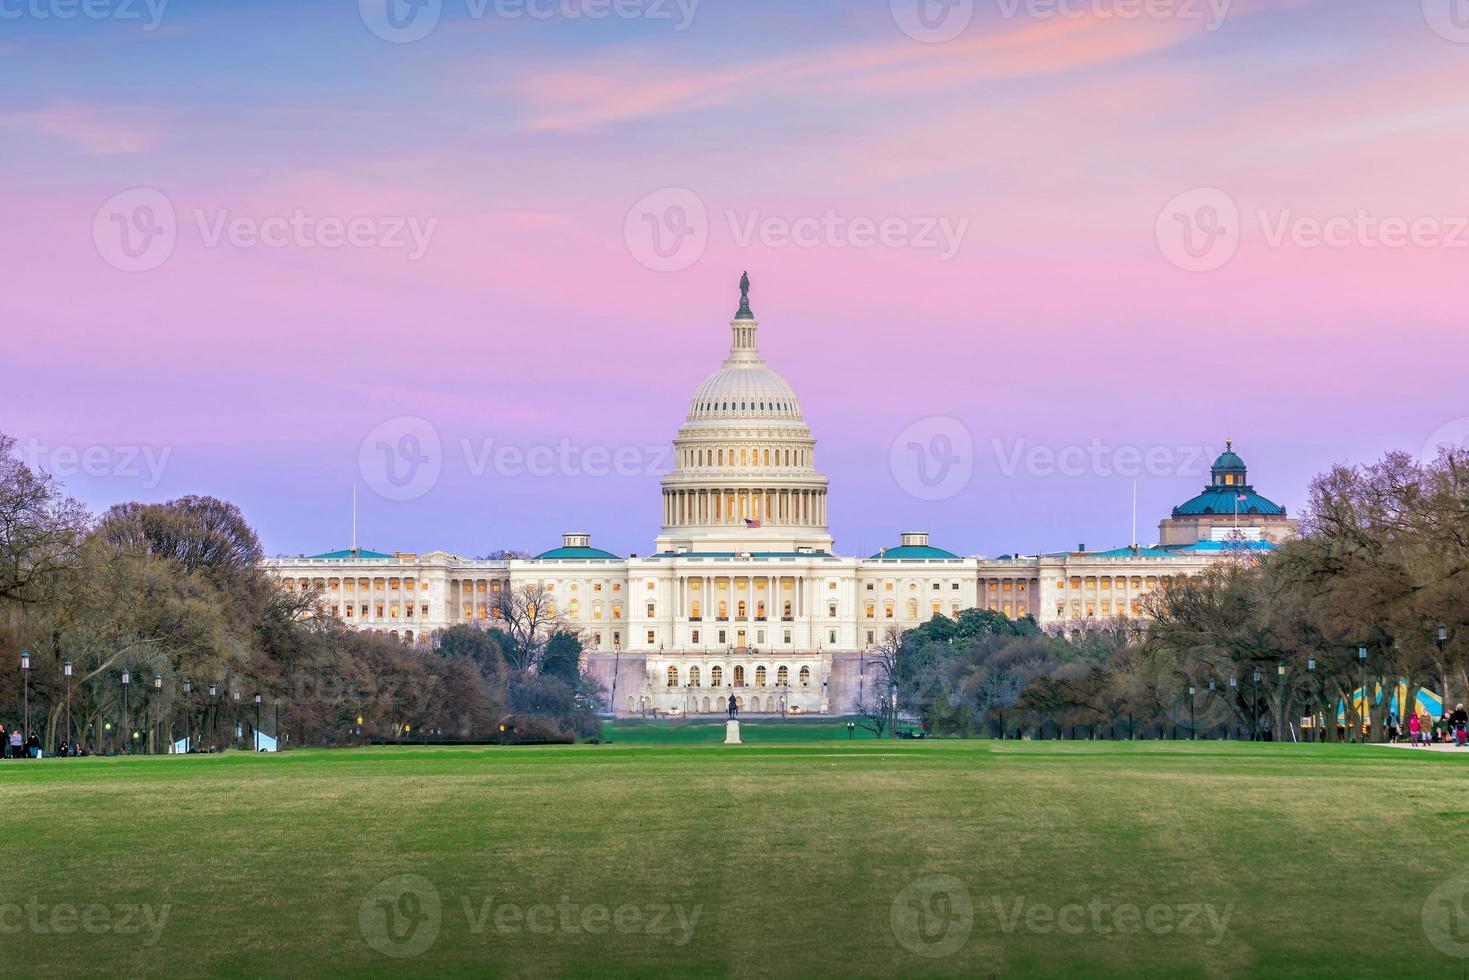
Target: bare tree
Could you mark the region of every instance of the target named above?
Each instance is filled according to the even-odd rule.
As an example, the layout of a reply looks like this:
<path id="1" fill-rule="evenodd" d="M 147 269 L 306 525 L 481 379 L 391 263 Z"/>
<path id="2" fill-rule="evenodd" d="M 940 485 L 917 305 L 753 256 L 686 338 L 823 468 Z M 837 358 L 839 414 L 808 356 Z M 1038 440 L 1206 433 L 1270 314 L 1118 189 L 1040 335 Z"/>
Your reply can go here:
<path id="1" fill-rule="evenodd" d="M 493 607 L 498 628 L 509 638 L 504 652 L 507 660 L 516 670 L 531 671 L 539 668 L 549 641 L 554 634 L 567 628 L 565 622 L 560 616 L 552 592 L 543 585 L 532 583 L 501 591 L 494 595 Z"/>
<path id="2" fill-rule="evenodd" d="M 61 574 L 77 563 L 81 544 L 90 522 L 90 516 L 79 502 L 63 495 L 51 474 L 35 471 L 12 455 L 15 445 L 13 438 L 0 433 L 0 599 L 26 604 L 44 603 L 56 597 Z"/>

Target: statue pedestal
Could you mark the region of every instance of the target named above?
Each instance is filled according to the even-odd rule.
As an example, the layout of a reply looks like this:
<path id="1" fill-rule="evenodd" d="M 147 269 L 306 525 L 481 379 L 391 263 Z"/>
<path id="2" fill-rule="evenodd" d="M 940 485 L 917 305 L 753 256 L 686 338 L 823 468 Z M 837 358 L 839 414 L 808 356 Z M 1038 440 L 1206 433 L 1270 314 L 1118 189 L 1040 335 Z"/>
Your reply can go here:
<path id="1" fill-rule="evenodd" d="M 727 721 L 726 730 L 726 736 L 724 744 L 742 744 L 740 733 L 740 725 L 737 720 L 731 719 Z"/>

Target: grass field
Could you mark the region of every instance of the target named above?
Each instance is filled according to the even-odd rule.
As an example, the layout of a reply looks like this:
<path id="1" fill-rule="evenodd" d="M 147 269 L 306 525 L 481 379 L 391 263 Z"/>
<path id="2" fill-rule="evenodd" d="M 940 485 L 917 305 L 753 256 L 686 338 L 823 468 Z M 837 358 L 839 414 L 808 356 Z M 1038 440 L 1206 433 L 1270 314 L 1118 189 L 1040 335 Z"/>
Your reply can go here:
<path id="1" fill-rule="evenodd" d="M 617 726 L 612 745 L 536 748 L 385 748 L 206 757 L 61 760 L 0 763 L 0 976 L 568 975 L 859 976 L 1460 976 L 1469 941 L 1455 917 L 1469 871 L 1469 758 L 1372 747 L 1190 743 L 874 742 L 812 741 L 830 729 L 748 722 L 744 747 L 715 745 L 723 726 Z"/>

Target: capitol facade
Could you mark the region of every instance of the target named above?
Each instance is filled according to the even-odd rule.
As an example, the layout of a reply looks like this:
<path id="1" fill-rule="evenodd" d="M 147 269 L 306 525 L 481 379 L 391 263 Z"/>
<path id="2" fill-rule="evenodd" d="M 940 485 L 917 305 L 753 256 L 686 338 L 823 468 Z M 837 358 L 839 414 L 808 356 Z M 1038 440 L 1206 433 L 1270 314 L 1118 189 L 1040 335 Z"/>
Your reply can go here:
<path id="1" fill-rule="evenodd" d="M 1232 446 L 1215 461 L 1209 486 L 1160 524 L 1160 545 L 995 558 L 963 557 L 933 545 L 922 531 L 902 532 L 892 545 L 867 558 L 835 555 L 827 521 L 828 482 L 816 466 L 815 442 L 793 388 L 761 358 L 746 278 L 726 360 L 696 389 L 674 443 L 674 469 L 661 481 L 662 527 L 651 555 L 623 558 L 595 547 L 588 532 L 566 533 L 560 546 L 529 560 L 472 560 L 442 551 L 383 553 L 351 549 L 317 556 L 267 559 L 266 566 L 285 589 L 316 589 L 322 611 L 357 629 L 381 631 L 413 643 L 430 643 L 435 632 L 457 624 L 493 625 L 497 594 L 531 584 L 546 589 L 559 619 L 582 635 L 589 665 L 617 714 L 699 715 L 721 713 L 721 699 L 733 694 L 746 714 L 850 714 L 874 678 L 868 652 L 896 631 L 975 608 L 1034 618 L 1043 628 L 1139 616 L 1142 596 L 1241 551 L 1268 550 L 1296 530 L 1282 507 L 1255 493 Z"/>

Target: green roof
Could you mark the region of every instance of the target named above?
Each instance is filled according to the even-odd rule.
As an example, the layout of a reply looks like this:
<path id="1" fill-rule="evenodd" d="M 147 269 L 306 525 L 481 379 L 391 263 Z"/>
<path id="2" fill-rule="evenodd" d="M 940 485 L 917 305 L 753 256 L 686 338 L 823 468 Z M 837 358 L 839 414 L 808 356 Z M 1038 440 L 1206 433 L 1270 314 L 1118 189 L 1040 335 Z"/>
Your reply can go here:
<path id="1" fill-rule="evenodd" d="M 647 556 L 651 558 L 688 558 L 733 559 L 747 553 L 725 552 L 661 552 Z M 811 558 L 821 558 L 832 557 L 829 553 L 821 551 L 811 552 L 749 552 L 749 557 L 756 559 Z"/>
<path id="2" fill-rule="evenodd" d="M 536 560 L 603 560 L 610 559 L 615 560 L 619 557 L 602 549 L 590 547 L 559 547 L 536 556 Z"/>
<path id="3" fill-rule="evenodd" d="M 960 557 L 950 552 L 939 548 L 928 546 L 905 545 L 897 547 L 885 549 L 871 556 L 873 559 L 896 560 L 916 560 L 955 559 Z"/>
<path id="4" fill-rule="evenodd" d="M 395 560 L 395 555 L 365 550 L 358 550 L 346 549 L 338 551 L 308 556 L 313 559 L 334 560 L 359 559 L 364 560 Z"/>
<path id="5" fill-rule="evenodd" d="M 1173 516 L 1214 515 L 1232 515 L 1236 512 L 1242 516 L 1255 515 L 1283 516 L 1286 512 L 1284 507 L 1256 493 L 1249 486 L 1210 486 L 1200 494 L 1173 509 Z M 1241 495 L 1246 499 L 1237 500 Z"/>
<path id="6" fill-rule="evenodd" d="M 1150 547 L 1123 547 L 1101 552 L 1086 553 L 1087 557 L 1098 558 L 1158 557 L 1171 557 L 1170 552 Z"/>
<path id="7" fill-rule="evenodd" d="M 1244 471 L 1246 467 L 1241 457 L 1234 453 L 1230 448 L 1216 458 L 1212 466 L 1213 471 Z"/>

